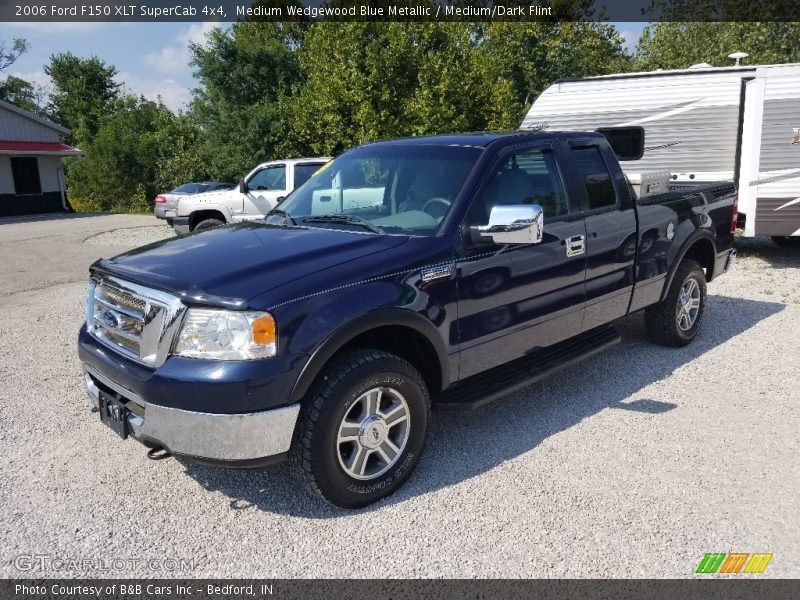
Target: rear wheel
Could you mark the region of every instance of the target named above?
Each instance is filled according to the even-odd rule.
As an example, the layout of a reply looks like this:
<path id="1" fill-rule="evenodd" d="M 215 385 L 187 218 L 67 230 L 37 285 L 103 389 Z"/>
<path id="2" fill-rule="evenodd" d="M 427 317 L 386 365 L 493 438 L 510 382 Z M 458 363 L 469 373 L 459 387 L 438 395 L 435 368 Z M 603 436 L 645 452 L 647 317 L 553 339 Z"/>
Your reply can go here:
<path id="1" fill-rule="evenodd" d="M 390 495 L 404 483 L 417 463 L 425 442 L 429 410 L 429 398 L 427 388 L 419 372 L 405 360 L 383 351 L 362 349 L 344 355 L 328 367 L 311 393 L 301 411 L 292 452 L 292 460 L 312 490 L 335 505 L 346 508 L 358 508 Z"/>
<path id="2" fill-rule="evenodd" d="M 679 266 L 664 300 L 658 304 L 648 307 L 645 312 L 645 322 L 650 339 L 661 345 L 678 347 L 685 346 L 693 340 L 699 330 L 704 314 L 706 295 L 706 282 L 704 272 L 700 264 L 693 260 L 687 258 Z"/>
<path id="3" fill-rule="evenodd" d="M 773 240 L 775 244 L 781 247 L 800 248 L 800 236 L 772 236 L 772 240 Z"/>
<path id="4" fill-rule="evenodd" d="M 200 231 L 204 231 L 210 229 L 218 227 L 223 226 L 225 223 L 217 219 L 212 218 L 208 218 L 199 222 L 193 229 L 194 232 Z"/>

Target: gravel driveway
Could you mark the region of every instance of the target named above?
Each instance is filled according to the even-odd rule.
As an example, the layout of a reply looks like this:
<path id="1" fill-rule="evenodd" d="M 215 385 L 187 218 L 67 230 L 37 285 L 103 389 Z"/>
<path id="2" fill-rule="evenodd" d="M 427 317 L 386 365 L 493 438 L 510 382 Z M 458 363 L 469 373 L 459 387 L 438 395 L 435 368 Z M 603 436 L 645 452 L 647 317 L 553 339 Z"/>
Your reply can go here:
<path id="1" fill-rule="evenodd" d="M 89 410 L 74 345 L 83 317 L 86 269 L 92 260 L 124 250 L 125 233 L 107 231 L 138 228 L 130 237 L 141 244 L 167 232 L 150 217 L 106 216 L 0 224 L 2 319 L 0 323 L 0 453 L 3 457 L 0 485 L 1 577 L 109 576 L 294 577 L 691 577 L 705 552 L 772 552 L 775 556 L 762 576 L 800 577 L 800 351 L 800 252 L 778 249 L 766 240 L 742 240 L 736 270 L 710 285 L 707 317 L 697 341 L 683 350 L 655 347 L 646 340 L 641 315 L 620 322 L 623 343 L 583 364 L 472 413 L 434 414 L 427 451 L 409 482 L 393 497 L 355 513 L 332 508 L 303 493 L 285 466 L 263 471 L 233 471 L 168 460 L 148 461 L 143 445 L 118 439 Z M 166 572 L 150 566 L 103 571 L 98 568 L 21 571 L 19 557 L 34 554 L 63 559 L 158 559 Z"/>

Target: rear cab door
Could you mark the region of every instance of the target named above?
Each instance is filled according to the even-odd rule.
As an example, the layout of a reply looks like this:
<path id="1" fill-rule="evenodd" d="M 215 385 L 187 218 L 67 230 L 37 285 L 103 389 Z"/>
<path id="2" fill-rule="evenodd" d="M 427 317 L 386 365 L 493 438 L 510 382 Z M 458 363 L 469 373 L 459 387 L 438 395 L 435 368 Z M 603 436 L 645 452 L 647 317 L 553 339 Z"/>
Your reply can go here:
<path id="1" fill-rule="evenodd" d="M 571 176 L 571 180 L 575 185 L 575 193 L 579 195 L 587 233 L 583 242 L 586 257 L 586 270 L 585 279 L 586 302 L 582 330 L 587 331 L 610 322 L 627 314 L 633 289 L 635 266 L 639 242 L 636 209 L 628 188 L 627 181 L 612 150 L 604 138 L 598 135 L 584 138 L 570 138 L 567 144 Z"/>

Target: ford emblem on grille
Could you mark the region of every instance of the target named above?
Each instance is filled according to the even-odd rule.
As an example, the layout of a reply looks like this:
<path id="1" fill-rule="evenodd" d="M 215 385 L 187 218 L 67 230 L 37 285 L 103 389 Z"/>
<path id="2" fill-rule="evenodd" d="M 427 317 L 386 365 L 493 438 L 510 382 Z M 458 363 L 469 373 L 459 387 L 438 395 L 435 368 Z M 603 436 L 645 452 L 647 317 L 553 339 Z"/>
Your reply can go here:
<path id="1" fill-rule="evenodd" d="M 107 326 L 111 328 L 116 329 L 120 326 L 121 320 L 119 314 L 112 310 L 106 310 L 102 315 L 102 320 Z"/>

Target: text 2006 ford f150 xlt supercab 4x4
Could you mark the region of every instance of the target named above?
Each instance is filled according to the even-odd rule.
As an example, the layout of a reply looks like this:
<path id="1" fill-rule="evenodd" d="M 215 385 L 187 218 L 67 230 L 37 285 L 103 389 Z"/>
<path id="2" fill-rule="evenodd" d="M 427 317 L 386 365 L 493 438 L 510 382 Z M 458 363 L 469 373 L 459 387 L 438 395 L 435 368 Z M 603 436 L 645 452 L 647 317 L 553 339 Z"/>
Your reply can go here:
<path id="1" fill-rule="evenodd" d="M 290 456 L 315 491 L 344 508 L 362 506 L 392 493 L 408 477 L 423 450 L 430 408 L 455 409 L 479 406 L 620 341 L 610 322 L 644 308 L 649 335 L 658 343 L 680 347 L 695 338 L 705 310 L 706 283 L 729 267 L 736 208 L 733 186 L 722 184 L 634 199 L 609 143 L 600 133 L 473 134 L 414 138 L 367 144 L 344 153 L 288 197 L 266 219 L 202 232 L 149 245 L 92 265 L 85 323 L 78 338 L 87 389 L 103 421 L 120 434 L 195 460 L 231 466 L 259 466 Z"/>

